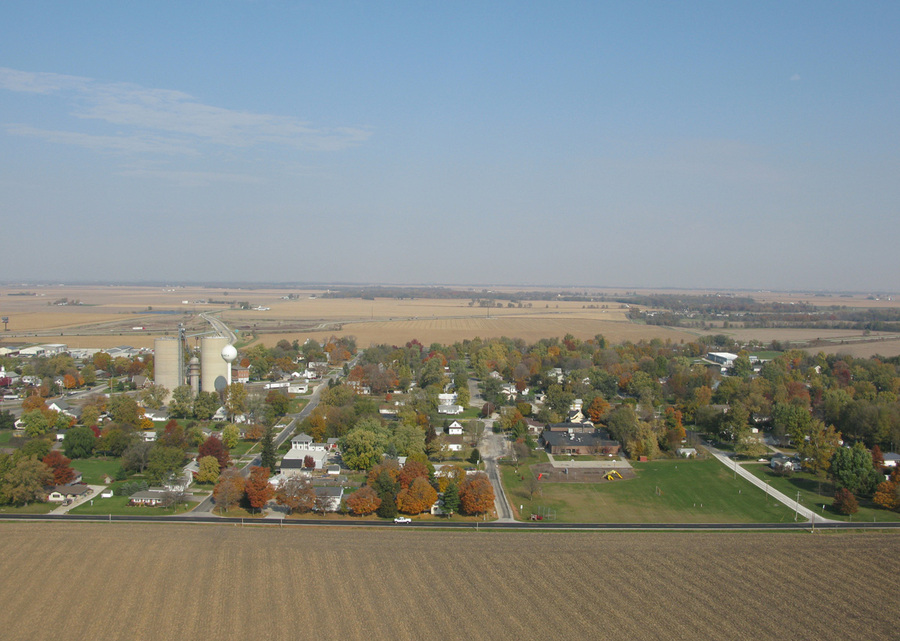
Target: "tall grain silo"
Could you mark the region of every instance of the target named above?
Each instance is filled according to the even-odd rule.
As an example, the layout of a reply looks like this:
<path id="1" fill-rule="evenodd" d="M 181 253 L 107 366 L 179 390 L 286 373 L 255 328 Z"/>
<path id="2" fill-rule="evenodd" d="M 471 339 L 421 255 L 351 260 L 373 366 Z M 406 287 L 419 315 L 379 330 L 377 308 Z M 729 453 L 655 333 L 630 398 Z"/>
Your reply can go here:
<path id="1" fill-rule="evenodd" d="M 169 392 L 164 402 L 168 402 L 174 389 L 184 383 L 182 345 L 179 339 L 171 337 L 155 338 L 154 345 L 154 383 L 165 387 Z"/>
<path id="2" fill-rule="evenodd" d="M 223 390 L 228 384 L 230 372 L 230 364 L 222 356 L 222 351 L 229 343 L 227 338 L 218 336 L 201 338 L 201 345 L 200 364 L 201 390 L 207 392 L 215 392 Z"/>

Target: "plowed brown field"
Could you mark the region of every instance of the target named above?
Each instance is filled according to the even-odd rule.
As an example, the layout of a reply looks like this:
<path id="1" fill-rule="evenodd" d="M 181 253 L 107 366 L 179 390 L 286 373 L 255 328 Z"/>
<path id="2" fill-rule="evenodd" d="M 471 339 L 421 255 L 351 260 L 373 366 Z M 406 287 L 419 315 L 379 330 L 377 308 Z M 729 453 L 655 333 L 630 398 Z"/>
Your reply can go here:
<path id="1" fill-rule="evenodd" d="M 595 533 L 425 532 L 412 529 L 380 530 L 179 525 L 3 523 L 0 529 L 7 544 L 0 587 L 0 638 L 9 639 L 193 640 L 198 639 L 492 639 L 894 639 L 900 626 L 896 577 L 900 575 L 900 535 L 880 533 Z"/>

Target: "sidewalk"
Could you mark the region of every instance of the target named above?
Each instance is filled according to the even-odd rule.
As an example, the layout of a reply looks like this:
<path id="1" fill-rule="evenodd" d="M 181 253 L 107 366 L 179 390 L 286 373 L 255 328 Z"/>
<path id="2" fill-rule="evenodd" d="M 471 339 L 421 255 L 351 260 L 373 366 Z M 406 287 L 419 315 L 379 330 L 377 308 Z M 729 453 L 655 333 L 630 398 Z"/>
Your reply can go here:
<path id="1" fill-rule="evenodd" d="M 801 515 L 808 521 L 815 523 L 830 523 L 841 522 L 826 518 L 805 507 L 781 492 L 770 487 L 766 483 L 749 472 L 731 458 L 727 456 L 719 450 L 705 443 L 704 447 L 716 458 L 728 468 L 735 470 L 737 474 L 766 492 L 774 498 Z"/>
<path id="2" fill-rule="evenodd" d="M 606 459 L 601 459 L 590 461 L 558 460 L 552 455 L 548 454 L 548 459 L 551 465 L 555 468 L 590 469 L 632 469 L 632 466 L 625 460 L 618 457 Z"/>

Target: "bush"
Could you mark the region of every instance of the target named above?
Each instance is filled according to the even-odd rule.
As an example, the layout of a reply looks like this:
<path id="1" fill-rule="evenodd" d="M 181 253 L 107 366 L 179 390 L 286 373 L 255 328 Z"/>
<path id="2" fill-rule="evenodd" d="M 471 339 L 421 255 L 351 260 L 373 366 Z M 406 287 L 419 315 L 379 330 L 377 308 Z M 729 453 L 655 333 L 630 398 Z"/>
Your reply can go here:
<path id="1" fill-rule="evenodd" d="M 856 513 L 858 510 L 858 502 L 854 495 L 846 488 L 842 488 L 835 493 L 833 506 L 840 514 L 849 515 Z"/>
<path id="2" fill-rule="evenodd" d="M 135 493 L 141 491 L 146 491 L 149 487 L 148 483 L 144 481 L 138 481 L 136 482 L 124 483 L 115 489 L 115 494 L 119 496 L 130 496 Z"/>

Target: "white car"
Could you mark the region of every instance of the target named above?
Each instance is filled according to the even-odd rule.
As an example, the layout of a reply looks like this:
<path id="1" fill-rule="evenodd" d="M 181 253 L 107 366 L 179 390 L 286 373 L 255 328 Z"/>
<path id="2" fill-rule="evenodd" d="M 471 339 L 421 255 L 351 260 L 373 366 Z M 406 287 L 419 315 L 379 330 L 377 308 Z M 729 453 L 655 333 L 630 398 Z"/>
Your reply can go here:
<path id="1" fill-rule="evenodd" d="M 394 520 L 395 523 L 410 523 L 411 519 L 407 517 L 397 516 Z"/>

